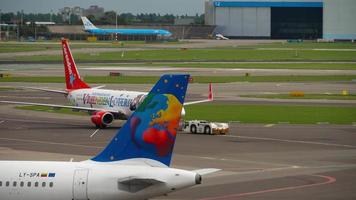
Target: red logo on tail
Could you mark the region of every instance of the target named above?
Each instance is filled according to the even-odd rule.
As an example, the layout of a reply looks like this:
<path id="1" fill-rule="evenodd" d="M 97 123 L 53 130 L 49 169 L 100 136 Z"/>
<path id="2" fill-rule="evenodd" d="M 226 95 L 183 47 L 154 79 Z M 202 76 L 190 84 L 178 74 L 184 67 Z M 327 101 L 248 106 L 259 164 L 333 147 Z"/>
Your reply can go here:
<path id="1" fill-rule="evenodd" d="M 74 61 L 73 57 L 69 48 L 68 42 L 66 39 L 62 39 L 63 60 L 64 65 L 64 69 L 66 81 L 66 84 L 67 90 L 71 90 L 80 89 L 91 88 L 85 82 L 81 80 Z"/>

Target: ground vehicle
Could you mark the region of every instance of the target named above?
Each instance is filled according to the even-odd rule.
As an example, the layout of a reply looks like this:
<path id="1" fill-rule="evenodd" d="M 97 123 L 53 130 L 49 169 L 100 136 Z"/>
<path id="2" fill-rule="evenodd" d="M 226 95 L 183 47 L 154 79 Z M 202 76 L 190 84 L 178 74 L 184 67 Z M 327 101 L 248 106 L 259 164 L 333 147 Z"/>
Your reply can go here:
<path id="1" fill-rule="evenodd" d="M 229 125 L 226 123 L 210 122 L 203 120 L 193 120 L 189 121 L 186 121 L 184 122 L 183 131 L 189 133 L 197 133 L 212 134 L 218 135 L 216 134 L 224 135 L 228 133 L 229 129 Z"/>

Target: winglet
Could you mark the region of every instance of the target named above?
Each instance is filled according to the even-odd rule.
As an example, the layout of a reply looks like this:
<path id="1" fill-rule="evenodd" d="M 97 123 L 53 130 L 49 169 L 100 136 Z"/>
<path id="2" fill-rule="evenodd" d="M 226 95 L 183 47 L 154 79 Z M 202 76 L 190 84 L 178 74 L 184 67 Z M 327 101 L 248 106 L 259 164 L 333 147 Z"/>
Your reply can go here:
<path id="1" fill-rule="evenodd" d="M 74 60 L 69 46 L 68 41 L 67 39 L 62 38 L 62 46 L 63 58 L 65 77 L 67 90 L 72 90 L 90 88 L 90 86 L 88 85 L 83 81 L 81 79 Z"/>
<path id="2" fill-rule="evenodd" d="M 214 99 L 213 94 L 212 83 L 209 83 L 209 92 L 208 99 L 211 101 L 215 100 Z"/>
<path id="3" fill-rule="evenodd" d="M 108 145 L 102 152 L 92 159 L 93 161 L 102 162 L 110 162 L 117 161 L 140 158 L 141 159 L 148 159 L 160 162 L 167 166 L 170 165 L 172 153 L 178 128 L 187 88 L 189 77 L 186 73 L 181 75 L 163 75 L 152 89 L 144 100 L 130 117 L 127 121 Z"/>

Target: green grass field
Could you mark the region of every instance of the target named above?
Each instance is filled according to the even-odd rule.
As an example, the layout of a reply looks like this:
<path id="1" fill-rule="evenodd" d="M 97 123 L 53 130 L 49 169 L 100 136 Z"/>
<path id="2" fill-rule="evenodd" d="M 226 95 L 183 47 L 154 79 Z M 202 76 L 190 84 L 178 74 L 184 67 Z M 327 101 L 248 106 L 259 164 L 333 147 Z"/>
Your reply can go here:
<path id="1" fill-rule="evenodd" d="M 297 97 L 291 96 L 288 94 L 265 94 L 261 95 L 239 95 L 242 97 L 262 98 L 275 99 L 318 99 L 337 100 L 356 100 L 356 95 L 354 94 L 345 95 L 339 94 L 305 94 L 305 95 L 301 97 Z"/>
<path id="2" fill-rule="evenodd" d="M 0 42 L 0 53 L 18 52 L 37 51 L 59 49 L 61 48 L 60 41 L 42 41 L 38 42 Z M 94 43 L 83 41 L 75 41 L 70 43 L 71 49 L 84 48 L 121 48 L 126 47 L 124 48 L 137 47 L 143 47 L 148 44 L 144 41 L 134 41 L 116 42 L 108 41 L 92 42 Z M 185 43 L 183 42 L 162 42 L 158 44 L 171 45 Z"/>
<path id="3" fill-rule="evenodd" d="M 356 121 L 356 109 L 352 107 L 313 106 L 281 105 L 249 105 L 227 104 L 202 104 L 186 106 L 186 120 L 191 120 L 196 119 L 214 121 L 222 122 L 239 121 L 242 123 L 271 123 L 288 122 L 292 124 L 315 124 L 321 122 L 327 122 L 331 124 L 351 124 Z M 26 110 L 31 110 L 67 114 L 84 115 L 87 113 L 79 112 L 73 112 L 69 109 L 65 109 L 55 110 L 50 108 L 37 106 L 18 106 L 15 108 Z"/>
<path id="4" fill-rule="evenodd" d="M 241 76 L 193 76 L 193 83 L 220 83 L 243 82 L 308 82 L 337 81 L 349 81 L 356 80 L 356 75 L 330 75 L 326 76 L 247 76 L 249 77 Z M 153 84 L 160 78 L 157 76 L 121 76 L 117 77 L 103 76 L 86 76 L 84 78 L 85 82 L 90 83 L 100 84 L 104 83 L 111 84 Z M 46 83 L 64 83 L 64 77 L 59 77 L 10 77 L 0 78 L 0 82 L 23 82 Z"/>
<path id="5" fill-rule="evenodd" d="M 48 112 L 52 113 L 67 114 L 83 116 L 88 115 L 86 112 L 77 112 L 73 111 L 70 109 L 63 108 L 61 109 L 55 109 L 50 107 L 38 106 L 17 106 L 15 107 L 16 109 L 27 110 L 33 111 Z"/>
<path id="6" fill-rule="evenodd" d="M 116 65 L 123 67 L 164 67 L 187 68 L 222 68 L 231 69 L 235 68 L 248 69 L 310 69 L 317 70 L 321 69 L 326 70 L 356 70 L 356 63 L 297 63 L 257 63 L 215 63 L 168 63 L 170 62 L 164 63 L 157 63 L 148 62 L 144 63 L 136 63 L 130 64 L 126 63 L 122 64 L 102 63 L 98 64 L 94 63 L 86 67 L 107 66 L 112 67 Z"/>
<path id="7" fill-rule="evenodd" d="M 74 55 L 75 60 L 78 62 L 123 61 L 168 61 L 172 60 L 177 61 L 356 61 L 356 52 L 328 51 L 322 51 L 300 50 L 296 51 L 274 50 L 275 51 L 267 50 L 235 49 L 190 49 L 186 50 L 174 49 L 166 49 L 162 50 L 127 51 L 126 51 L 122 57 L 122 51 L 114 52 L 106 52 L 94 54 L 82 53 Z M 53 55 L 42 55 L 38 56 L 21 56 L 13 58 L 18 61 L 42 61 L 52 62 L 54 61 L 59 62 L 62 60 L 62 56 Z"/>
<path id="8" fill-rule="evenodd" d="M 288 122 L 292 124 L 314 124 L 320 122 L 327 122 L 333 124 L 351 124 L 356 121 L 356 109 L 353 107 L 310 106 L 282 105 L 248 105 L 226 104 L 199 104 L 197 105 L 186 106 L 186 119 L 190 120 L 195 119 L 203 119 L 213 121 L 219 121 L 223 122 L 234 121 L 239 121 L 242 123 L 269 123 Z"/>
<path id="9" fill-rule="evenodd" d="M 313 49 L 356 49 L 356 43 L 345 42 L 329 43 L 318 43 L 310 41 L 300 43 L 275 42 L 268 44 L 243 45 L 234 47 L 234 49 L 249 49 L 268 48 L 300 49 L 298 50 L 306 49 L 304 50 Z M 35 51 L 51 49 L 60 49 L 60 41 L 50 40 L 52 41 L 23 42 L 17 42 L 13 41 L 9 42 L 0 42 L 0 53 L 9 52 L 14 52 Z M 88 42 L 84 41 L 70 41 L 71 47 L 72 49 L 77 48 L 110 48 L 131 47 L 144 47 L 148 44 L 144 41 L 124 41 L 120 42 L 108 41 Z M 178 44 L 189 43 L 193 42 L 181 41 L 171 41 L 169 42 L 155 42 L 155 43 L 171 45 Z M 223 48 L 231 49 L 232 47 L 220 47 L 219 49 L 225 49 Z"/>

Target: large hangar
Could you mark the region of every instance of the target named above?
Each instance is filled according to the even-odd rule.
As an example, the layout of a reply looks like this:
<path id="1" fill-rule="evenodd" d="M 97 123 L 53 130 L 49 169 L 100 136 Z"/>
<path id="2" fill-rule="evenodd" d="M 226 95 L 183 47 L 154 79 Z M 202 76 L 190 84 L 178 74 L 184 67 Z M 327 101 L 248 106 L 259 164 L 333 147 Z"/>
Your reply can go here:
<path id="1" fill-rule="evenodd" d="M 215 33 L 219 33 L 234 38 L 261 38 L 284 39 L 315 39 L 320 38 L 329 39 L 356 40 L 356 25 L 355 21 L 356 17 L 356 0 L 310 0 L 288 1 L 262 1 L 258 0 L 250 1 L 242 1 L 238 0 L 230 1 L 224 1 L 210 0 L 205 3 L 205 20 L 207 25 L 216 25 Z"/>

